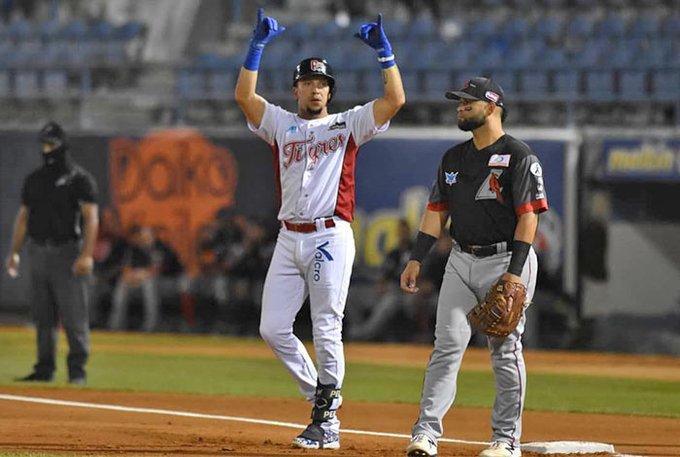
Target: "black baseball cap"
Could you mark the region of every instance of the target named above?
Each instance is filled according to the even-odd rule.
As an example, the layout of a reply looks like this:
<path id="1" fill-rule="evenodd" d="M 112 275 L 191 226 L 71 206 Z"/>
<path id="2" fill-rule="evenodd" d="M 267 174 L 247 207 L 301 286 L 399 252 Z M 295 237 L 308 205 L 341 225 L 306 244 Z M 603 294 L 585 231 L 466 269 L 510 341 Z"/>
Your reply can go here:
<path id="1" fill-rule="evenodd" d="M 446 98 L 454 100 L 466 99 L 473 100 L 479 100 L 493 103 L 500 107 L 504 107 L 504 92 L 500 85 L 490 78 L 482 77 L 474 77 L 465 83 L 462 89 L 457 91 L 447 91 L 445 94 Z"/>

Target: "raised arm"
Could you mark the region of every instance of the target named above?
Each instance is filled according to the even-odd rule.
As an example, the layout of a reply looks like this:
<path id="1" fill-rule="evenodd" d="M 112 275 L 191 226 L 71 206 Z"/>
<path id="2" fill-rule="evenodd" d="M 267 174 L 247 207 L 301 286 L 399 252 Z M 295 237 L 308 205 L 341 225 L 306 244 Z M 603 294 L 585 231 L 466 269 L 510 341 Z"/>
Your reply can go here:
<path id="1" fill-rule="evenodd" d="M 265 105 L 265 99 L 256 93 L 256 88 L 259 65 L 263 49 L 268 42 L 286 29 L 279 25 L 275 19 L 270 17 L 263 17 L 263 9 L 259 7 L 257 21 L 244 63 L 240 71 L 235 90 L 235 99 L 249 122 L 258 129 L 264 113 Z"/>
<path id="2" fill-rule="evenodd" d="M 377 126 L 381 126 L 395 116 L 396 114 L 405 103 L 406 99 L 400 73 L 396 64 L 390 43 L 385 34 L 382 23 L 382 15 L 378 14 L 377 22 L 368 23 L 361 26 L 360 31 L 354 35 L 372 48 L 377 51 L 378 57 L 378 61 L 383 69 L 382 73 L 384 88 L 384 95 L 376 100 L 373 107 L 375 122 Z"/>

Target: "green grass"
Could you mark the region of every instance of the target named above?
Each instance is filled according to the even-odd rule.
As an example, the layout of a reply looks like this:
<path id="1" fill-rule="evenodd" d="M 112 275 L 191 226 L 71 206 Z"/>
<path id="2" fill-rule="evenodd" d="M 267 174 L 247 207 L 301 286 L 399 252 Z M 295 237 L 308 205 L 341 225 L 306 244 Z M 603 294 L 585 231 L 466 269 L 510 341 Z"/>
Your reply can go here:
<path id="1" fill-rule="evenodd" d="M 88 389 L 191 393 L 225 395 L 299 398 L 297 387 L 281 364 L 272 358 L 251 358 L 220 355 L 179 355 L 171 353 L 173 348 L 225 347 L 231 345 L 245 345 L 262 344 L 257 341 L 218 337 L 95 333 L 93 337 L 93 352 L 89 365 Z M 675 382 L 543 374 L 533 374 L 529 378 L 526 406 L 528 410 L 605 413 L 680 417 L 680 390 Z M 361 364 L 348 362 L 343 394 L 347 400 L 413 403 L 419 402 L 423 376 L 422 368 Z M 0 347 L 3 353 L 0 368 L 0 386 L 13 384 L 13 378 L 30 372 L 35 350 L 33 332 L 18 332 L 0 328 Z M 459 377 L 456 406 L 491 407 L 493 400 L 493 375 L 487 372 L 463 371 Z M 66 346 L 63 336 L 60 340 L 59 368 L 54 386 L 66 386 L 63 366 Z M 167 353 L 147 353 L 138 347 L 146 344 L 168 349 Z"/>

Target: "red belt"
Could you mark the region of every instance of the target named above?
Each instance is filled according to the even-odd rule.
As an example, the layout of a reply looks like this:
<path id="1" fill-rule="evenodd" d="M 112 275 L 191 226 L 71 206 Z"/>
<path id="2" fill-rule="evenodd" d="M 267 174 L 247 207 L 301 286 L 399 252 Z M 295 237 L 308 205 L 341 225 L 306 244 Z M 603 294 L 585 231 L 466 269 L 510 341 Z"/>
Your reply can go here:
<path id="1" fill-rule="evenodd" d="M 317 225 L 314 223 L 295 223 L 284 221 L 283 223 L 287 230 L 296 232 L 305 233 L 309 233 L 317 231 Z M 333 219 L 325 219 L 323 224 L 326 228 L 330 228 L 335 227 L 335 223 Z"/>

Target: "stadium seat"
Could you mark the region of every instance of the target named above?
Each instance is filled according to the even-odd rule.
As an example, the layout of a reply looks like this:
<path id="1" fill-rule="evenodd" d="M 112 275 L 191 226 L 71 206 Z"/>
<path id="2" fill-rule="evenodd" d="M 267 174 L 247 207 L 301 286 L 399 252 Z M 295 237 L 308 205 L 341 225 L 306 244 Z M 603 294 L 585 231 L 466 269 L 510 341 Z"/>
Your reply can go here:
<path id="1" fill-rule="evenodd" d="M 519 92 L 517 75 L 515 71 L 502 70 L 498 70 L 490 73 L 489 75 L 491 78 L 499 83 L 508 97 L 515 98 Z"/>
<path id="2" fill-rule="evenodd" d="M 39 82 L 39 75 L 37 70 L 17 70 L 15 74 L 14 87 L 14 94 L 20 98 L 33 98 L 40 95 Z"/>
<path id="3" fill-rule="evenodd" d="M 468 24 L 465 31 L 465 35 L 468 37 L 474 37 L 479 40 L 482 41 L 492 35 L 496 34 L 497 28 L 496 24 L 493 20 L 483 17 L 481 17 Z"/>
<path id="4" fill-rule="evenodd" d="M 362 73 L 359 71 L 348 71 L 344 70 L 341 72 L 336 72 L 336 89 L 335 98 L 340 102 L 359 102 L 361 98 L 362 92 L 361 85 Z"/>
<path id="5" fill-rule="evenodd" d="M 436 71 L 428 71 L 424 73 L 423 92 L 426 97 L 436 100 L 443 100 L 444 93 L 452 88 L 451 77 L 449 71 L 443 70 Z"/>
<path id="6" fill-rule="evenodd" d="M 207 74 L 207 95 L 213 99 L 218 100 L 224 100 L 233 95 L 236 82 L 235 70 L 228 70 L 226 71 L 212 71 Z"/>
<path id="7" fill-rule="evenodd" d="M 603 60 L 603 55 L 606 55 L 608 45 L 607 41 L 599 39 L 593 39 L 585 43 L 581 49 L 577 50 L 571 54 L 571 63 L 574 67 L 584 69 L 595 68 L 599 66 Z"/>
<path id="8" fill-rule="evenodd" d="M 9 71 L 4 70 L 0 70 L 0 97 L 5 97 L 11 94 L 10 79 L 10 75 Z"/>
<path id="9" fill-rule="evenodd" d="M 615 13 L 609 12 L 608 15 L 595 26 L 595 34 L 601 37 L 610 38 L 618 38 L 623 37 L 626 32 L 626 23 L 624 19 L 621 15 Z"/>
<path id="10" fill-rule="evenodd" d="M 544 99 L 549 91 L 549 76 L 546 71 L 538 70 L 526 70 L 521 72 L 518 77 L 518 93 L 525 99 Z"/>
<path id="11" fill-rule="evenodd" d="M 206 97 L 206 87 L 205 74 L 201 71 L 184 69 L 180 71 L 177 77 L 177 91 L 180 98 L 191 99 L 200 99 Z"/>
<path id="12" fill-rule="evenodd" d="M 564 49 L 560 48 L 548 48 L 541 54 L 536 56 L 535 62 L 534 62 L 537 67 L 547 69 L 564 69 L 569 67 L 569 59 Z"/>
<path id="13" fill-rule="evenodd" d="M 647 86 L 647 72 L 642 70 L 624 70 L 619 73 L 619 98 L 623 101 L 637 101 L 650 99 Z"/>
<path id="14" fill-rule="evenodd" d="M 559 98 L 572 99 L 580 96 L 581 91 L 580 88 L 581 84 L 580 81 L 581 77 L 579 72 L 572 70 L 555 71 L 554 78 L 554 87 L 553 94 Z"/>
<path id="15" fill-rule="evenodd" d="M 559 37 L 562 31 L 563 25 L 561 18 L 554 16 L 546 16 L 538 19 L 530 31 L 530 36 L 537 39 L 545 41 L 553 40 Z"/>
<path id="16" fill-rule="evenodd" d="M 629 27 L 628 36 L 639 38 L 652 38 L 658 35 L 660 31 L 660 23 L 658 15 L 650 14 L 644 14 L 633 19 Z"/>
<path id="17" fill-rule="evenodd" d="M 518 46 L 513 47 L 504 59 L 504 65 L 506 68 L 517 69 L 522 69 L 532 65 L 534 62 L 534 49 L 529 43 L 525 43 Z"/>
<path id="18" fill-rule="evenodd" d="M 405 31 L 404 38 L 409 41 L 422 41 L 434 39 L 437 35 L 436 31 L 437 29 L 431 17 L 427 15 L 421 15 L 410 23 L 409 25 L 405 27 Z"/>
<path id="19" fill-rule="evenodd" d="M 585 72 L 585 92 L 584 96 L 589 100 L 598 101 L 610 101 L 615 98 L 615 90 L 613 73 L 609 71 L 595 70 Z"/>
<path id="20" fill-rule="evenodd" d="M 63 97 L 67 95 L 67 76 L 66 71 L 53 69 L 45 71 L 43 78 L 43 93 L 49 97 Z"/>
<path id="21" fill-rule="evenodd" d="M 507 39 L 512 41 L 525 39 L 529 33 L 530 27 L 528 21 L 523 17 L 519 16 L 515 16 L 510 19 L 504 23 L 499 32 L 500 35 Z"/>
<path id="22" fill-rule="evenodd" d="M 651 87 L 652 97 L 656 100 L 662 101 L 677 100 L 680 96 L 680 73 L 676 70 L 673 69 L 669 70 L 661 70 L 652 72 L 651 77 Z"/>
<path id="23" fill-rule="evenodd" d="M 566 27 L 566 31 L 567 35 L 577 39 L 584 39 L 592 35 L 594 26 L 592 20 L 586 15 L 577 15 L 568 23 Z"/>

